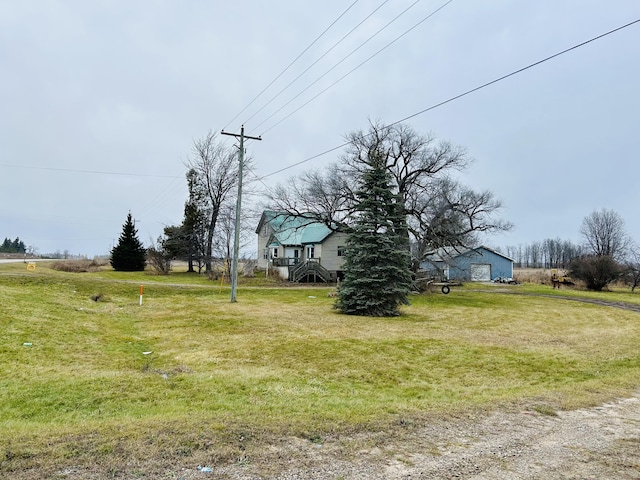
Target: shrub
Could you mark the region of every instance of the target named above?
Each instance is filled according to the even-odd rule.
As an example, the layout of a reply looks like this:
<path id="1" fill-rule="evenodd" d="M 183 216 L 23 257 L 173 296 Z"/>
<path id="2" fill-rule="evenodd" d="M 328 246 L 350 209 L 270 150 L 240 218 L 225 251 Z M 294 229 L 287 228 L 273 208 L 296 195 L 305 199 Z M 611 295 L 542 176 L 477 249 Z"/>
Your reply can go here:
<path id="1" fill-rule="evenodd" d="M 601 291 L 608 285 L 618 279 L 623 273 L 623 269 L 621 265 L 616 262 L 612 256 L 605 255 L 601 256 L 590 255 L 578 258 L 572 261 L 569 266 L 570 274 L 574 279 L 582 280 L 585 284 L 587 289 L 597 291 Z"/>
<path id="2" fill-rule="evenodd" d="M 168 275 L 171 270 L 171 263 L 172 259 L 170 254 L 166 250 L 161 247 L 152 247 L 147 250 L 147 260 L 149 265 L 154 272 L 160 275 Z"/>
<path id="3" fill-rule="evenodd" d="M 107 265 L 107 261 L 103 259 L 94 259 L 92 260 L 70 260 L 53 262 L 52 269 L 60 271 L 75 273 L 92 272 L 98 272 L 103 266 Z"/>

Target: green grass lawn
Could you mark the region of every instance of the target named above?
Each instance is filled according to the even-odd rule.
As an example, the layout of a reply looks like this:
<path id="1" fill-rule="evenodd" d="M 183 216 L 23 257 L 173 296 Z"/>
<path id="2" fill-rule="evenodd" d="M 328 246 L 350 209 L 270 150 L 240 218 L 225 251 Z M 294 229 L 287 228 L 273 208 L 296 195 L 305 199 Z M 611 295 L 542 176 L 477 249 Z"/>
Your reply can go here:
<path id="1" fill-rule="evenodd" d="M 0 472 L 111 461 L 115 458 L 155 455 L 166 459 L 214 452 L 221 457 L 238 447 L 238 440 L 291 434 L 314 440 L 330 433 L 382 428 L 410 420 L 524 402 L 566 408 L 584 406 L 633 391 L 640 377 L 640 313 L 542 297 L 479 292 L 468 286 L 452 289 L 451 294 L 414 295 L 400 318 L 366 318 L 341 315 L 333 310 L 328 288 L 294 288 L 258 280 L 240 284 L 237 303 L 230 304 L 228 286 L 193 275 L 175 274 L 164 277 L 108 271 L 75 274 L 53 271 L 43 264 L 28 273 L 23 264 L 0 264 Z M 585 295 L 637 303 L 638 294 L 620 292 L 592 294 L 562 291 L 571 295 Z M 550 287 L 526 287 L 522 291 L 555 294 Z M 139 284 L 145 284 L 144 304 L 139 306 Z M 103 295 L 96 303 L 90 297 Z"/>

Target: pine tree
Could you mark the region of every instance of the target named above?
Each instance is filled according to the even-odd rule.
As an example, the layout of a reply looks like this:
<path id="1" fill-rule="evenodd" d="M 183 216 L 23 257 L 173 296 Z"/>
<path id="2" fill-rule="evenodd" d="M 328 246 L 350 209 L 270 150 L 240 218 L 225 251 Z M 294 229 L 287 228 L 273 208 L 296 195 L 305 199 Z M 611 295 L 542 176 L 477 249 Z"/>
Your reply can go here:
<path id="1" fill-rule="evenodd" d="M 144 271 L 146 263 L 146 250 L 143 245 L 137 237 L 137 233 L 130 213 L 129 212 L 117 245 L 111 251 L 111 264 L 115 271 Z"/>
<path id="2" fill-rule="evenodd" d="M 406 219 L 401 198 L 393 192 L 391 178 L 382 157 L 374 151 L 369 154 L 368 162 L 360 180 L 360 187 L 357 193 L 357 217 L 347 243 L 344 270 L 345 277 L 339 288 L 336 306 L 342 313 L 369 316 L 395 316 L 400 314 L 399 306 L 407 304 L 411 281 L 410 260 Z"/>
<path id="3" fill-rule="evenodd" d="M 12 243 L 10 239 L 6 237 L 5 237 L 4 241 L 0 247 L 0 252 L 5 253 L 12 253 Z"/>
<path id="4" fill-rule="evenodd" d="M 26 247 L 23 241 L 21 241 L 17 236 L 16 238 L 12 244 L 13 252 L 18 253 L 22 253 L 26 252 Z"/>
<path id="5" fill-rule="evenodd" d="M 206 245 L 206 231 L 207 227 L 206 210 L 206 195 L 198 179 L 197 173 L 195 169 L 190 169 L 187 174 L 189 196 L 184 208 L 184 217 L 181 229 L 186 243 L 185 247 L 188 261 L 188 272 L 194 272 L 194 260 L 198 260 L 199 268 L 205 255 Z"/>

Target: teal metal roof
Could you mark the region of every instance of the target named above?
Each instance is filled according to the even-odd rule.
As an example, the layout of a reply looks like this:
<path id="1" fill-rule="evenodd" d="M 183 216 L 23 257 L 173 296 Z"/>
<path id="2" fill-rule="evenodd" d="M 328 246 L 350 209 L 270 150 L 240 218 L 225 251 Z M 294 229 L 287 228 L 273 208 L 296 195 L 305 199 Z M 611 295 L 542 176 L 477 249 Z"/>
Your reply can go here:
<path id="1" fill-rule="evenodd" d="M 333 232 L 325 225 L 309 218 L 301 217 L 294 217 L 283 213 L 279 213 L 271 211 L 264 211 L 265 219 L 273 229 L 275 239 L 281 245 L 293 246 L 320 243 Z"/>

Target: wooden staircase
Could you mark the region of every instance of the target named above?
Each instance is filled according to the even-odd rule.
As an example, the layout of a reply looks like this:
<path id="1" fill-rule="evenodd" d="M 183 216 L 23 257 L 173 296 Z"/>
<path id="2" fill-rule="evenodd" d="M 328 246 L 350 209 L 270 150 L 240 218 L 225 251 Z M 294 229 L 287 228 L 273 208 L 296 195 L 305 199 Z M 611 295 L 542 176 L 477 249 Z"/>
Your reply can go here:
<path id="1" fill-rule="evenodd" d="M 316 283 L 320 281 L 323 282 L 328 283 L 332 282 L 331 273 L 317 261 L 307 260 L 296 265 L 290 268 L 289 275 L 289 280 L 293 282 L 299 282 L 303 281 Z"/>

